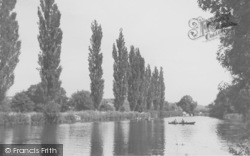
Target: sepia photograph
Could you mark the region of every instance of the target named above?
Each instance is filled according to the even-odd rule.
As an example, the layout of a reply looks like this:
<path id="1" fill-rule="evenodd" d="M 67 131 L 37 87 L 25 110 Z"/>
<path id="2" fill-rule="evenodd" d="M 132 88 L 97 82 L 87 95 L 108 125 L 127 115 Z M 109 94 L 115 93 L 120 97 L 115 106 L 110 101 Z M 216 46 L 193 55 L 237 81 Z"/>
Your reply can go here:
<path id="1" fill-rule="evenodd" d="M 244 0 L 64 0 L 0 0 L 0 156 L 231 156 L 238 155 L 245 156 L 250 155 L 250 0 Z"/>

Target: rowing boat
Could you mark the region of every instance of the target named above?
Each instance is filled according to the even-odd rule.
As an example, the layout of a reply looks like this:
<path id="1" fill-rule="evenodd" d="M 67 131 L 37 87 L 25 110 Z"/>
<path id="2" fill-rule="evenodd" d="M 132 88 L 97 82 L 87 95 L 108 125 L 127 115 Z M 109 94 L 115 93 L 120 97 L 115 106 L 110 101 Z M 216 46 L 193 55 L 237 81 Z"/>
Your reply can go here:
<path id="1" fill-rule="evenodd" d="M 174 122 L 168 122 L 168 124 L 172 124 L 177 125 L 175 124 L 188 125 L 194 125 L 196 123 L 194 122 L 176 122 L 172 121 Z"/>

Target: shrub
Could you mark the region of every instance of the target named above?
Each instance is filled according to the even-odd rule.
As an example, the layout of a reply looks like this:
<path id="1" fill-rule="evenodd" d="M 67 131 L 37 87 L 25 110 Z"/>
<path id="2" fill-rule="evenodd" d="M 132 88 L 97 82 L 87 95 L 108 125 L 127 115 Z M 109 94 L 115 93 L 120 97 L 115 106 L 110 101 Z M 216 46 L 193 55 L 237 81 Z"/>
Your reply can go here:
<path id="1" fill-rule="evenodd" d="M 43 97 L 42 93 L 43 95 L 41 83 L 37 83 L 39 84 L 31 85 L 26 92 L 27 96 L 33 101 L 35 105 L 39 104 L 44 102 Z"/>
<path id="2" fill-rule="evenodd" d="M 75 93 L 73 93 L 69 101 L 69 105 L 73 107 L 73 109 L 77 111 L 86 110 L 90 110 L 94 108 L 93 105 L 93 104 L 92 100 L 90 96 L 90 92 L 86 91 L 78 91 Z"/>
<path id="3" fill-rule="evenodd" d="M 45 118 L 43 113 L 36 113 L 30 116 L 31 120 L 30 118 L 32 124 L 41 124 L 45 122 Z"/>
<path id="4" fill-rule="evenodd" d="M 48 123 L 57 123 L 59 122 L 60 110 L 61 109 L 60 105 L 53 101 L 48 102 L 46 105 L 45 103 L 44 112 L 45 122 Z"/>
<path id="5" fill-rule="evenodd" d="M 34 109 L 35 112 L 43 112 L 45 109 L 45 104 L 41 103 L 37 103 L 39 104 L 35 104 Z"/>
<path id="6" fill-rule="evenodd" d="M 62 117 L 61 115 L 62 119 L 61 117 L 62 123 L 75 123 L 76 121 L 75 115 L 74 112 L 69 111 L 69 112 L 62 113 Z"/>
<path id="7" fill-rule="evenodd" d="M 33 111 L 34 107 L 34 104 L 26 94 L 24 91 L 16 94 L 15 95 L 12 99 L 11 102 L 11 107 L 12 111 L 17 112 L 29 112 Z"/>
<path id="8" fill-rule="evenodd" d="M 42 112 L 44 108 L 43 102 L 44 104 L 43 93 L 41 83 L 37 83 L 39 84 L 31 85 L 29 88 L 26 92 L 26 93 L 30 99 L 34 102 L 35 106 L 35 109 L 33 109 L 37 112 Z M 61 107 L 61 108 L 63 112 L 69 110 L 68 101 L 68 97 L 66 95 L 66 91 L 61 87 L 59 91 L 57 93 L 55 100 L 55 102 L 62 106 Z"/>
<path id="9" fill-rule="evenodd" d="M 114 111 L 115 109 L 115 108 L 111 102 L 110 104 L 107 100 L 103 100 L 101 104 L 99 109 L 101 110 L 99 111 Z"/>
<path id="10" fill-rule="evenodd" d="M 55 102 L 61 106 L 61 110 L 59 111 L 64 112 L 70 110 L 70 107 L 68 101 L 69 100 L 67 96 L 66 95 L 66 90 L 65 92 L 64 88 L 61 87 L 57 94 L 55 101 Z"/>
<path id="11" fill-rule="evenodd" d="M 1 104 L 0 102 L 0 112 L 10 112 L 11 110 L 10 106 L 11 100 L 9 98 L 5 98 L 2 102 Z"/>

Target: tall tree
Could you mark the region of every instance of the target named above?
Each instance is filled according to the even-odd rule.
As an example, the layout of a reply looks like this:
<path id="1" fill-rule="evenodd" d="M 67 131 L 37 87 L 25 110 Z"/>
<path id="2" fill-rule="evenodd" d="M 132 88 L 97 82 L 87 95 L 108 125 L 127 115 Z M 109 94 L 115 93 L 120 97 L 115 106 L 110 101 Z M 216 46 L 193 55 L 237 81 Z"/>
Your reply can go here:
<path id="1" fill-rule="evenodd" d="M 143 57 L 142 57 L 138 48 L 135 49 L 134 46 L 131 46 L 129 57 L 129 64 L 128 83 L 128 100 L 130 104 L 130 109 L 134 111 L 141 111 L 144 109 L 145 101 L 145 86 L 146 84 L 144 80 L 145 78 L 145 62 Z"/>
<path id="2" fill-rule="evenodd" d="M 152 108 L 153 94 L 153 87 L 152 78 L 151 69 L 150 65 L 148 65 L 145 72 L 145 79 L 146 87 L 145 91 L 146 89 L 146 94 L 145 98 L 146 98 L 147 109 L 150 110 Z"/>
<path id="3" fill-rule="evenodd" d="M 197 105 L 197 101 L 196 103 L 191 96 L 187 95 L 185 95 L 185 96 L 181 98 L 181 99 L 177 104 L 177 106 L 181 107 L 183 110 L 184 111 L 190 114 L 193 114 L 194 113 L 194 109 L 195 109 Z"/>
<path id="4" fill-rule="evenodd" d="M 160 100 L 159 98 L 160 107 L 160 110 L 163 110 L 163 106 L 165 101 L 165 85 L 164 81 L 163 68 L 162 67 L 160 68 L 159 81 L 160 94 L 159 96 Z"/>
<path id="5" fill-rule="evenodd" d="M 128 101 L 130 106 L 130 110 L 135 110 L 135 108 L 137 104 L 138 89 L 138 85 L 136 81 L 137 79 L 136 62 L 137 64 L 136 59 L 135 49 L 134 46 L 132 46 L 130 47 L 129 60 L 129 64 L 128 81 Z"/>
<path id="6" fill-rule="evenodd" d="M 159 98 L 160 94 L 159 85 L 159 72 L 156 66 L 152 75 L 152 82 L 151 80 L 152 85 L 153 97 L 153 102 L 154 110 L 158 110 L 159 108 L 160 101 Z"/>
<path id="7" fill-rule="evenodd" d="M 116 41 L 116 46 L 114 43 L 113 46 L 113 53 L 114 63 L 113 67 L 114 71 L 113 76 L 114 76 L 113 85 L 113 91 L 115 99 L 114 98 L 114 103 L 116 110 L 120 110 L 122 107 L 125 100 L 127 96 L 127 82 L 128 64 L 128 54 L 127 49 L 125 46 L 124 35 L 123 37 L 122 28 L 120 31 L 119 37 Z"/>
<path id="8" fill-rule="evenodd" d="M 145 110 L 146 106 L 145 103 L 146 105 L 145 93 L 146 89 L 145 76 L 145 61 L 143 57 L 141 55 L 139 49 L 137 49 L 136 54 L 137 54 L 138 62 L 139 66 L 138 64 L 138 80 L 139 88 L 139 92 L 138 103 L 137 101 L 138 106 L 137 111 L 141 111 Z"/>
<path id="9" fill-rule="evenodd" d="M 14 9 L 16 4 L 16 0 L 0 0 L 0 104 L 2 103 L 4 99 L 9 88 L 13 85 L 14 81 L 14 70 L 19 60 L 18 58 L 20 54 L 21 43 L 19 40 L 19 36 L 18 32 L 19 28 L 18 23 L 16 19 L 16 15 L 18 15 L 12 10 Z"/>
<path id="10" fill-rule="evenodd" d="M 250 28 L 249 30 L 250 22 L 250 9 L 249 11 L 250 1 L 248 0 L 243 0 L 239 1 L 233 0 L 198 0 L 199 7 L 201 7 L 204 11 L 208 11 L 212 13 L 217 17 L 224 15 L 226 15 L 230 18 L 226 18 L 229 24 L 232 21 L 238 25 L 231 27 L 231 31 L 225 35 L 220 37 L 220 47 L 217 53 L 217 58 L 223 67 L 230 71 L 234 79 L 233 84 L 239 87 L 237 94 L 243 93 L 250 88 L 250 69 L 249 71 L 250 63 L 250 50 L 249 52 L 250 44 Z M 250 108 L 250 101 L 244 103 L 249 106 L 245 108 Z M 241 107 L 239 102 L 237 107 Z M 247 115 L 244 112 L 243 115 Z M 247 98 L 244 99 L 247 100 Z"/>
<path id="11" fill-rule="evenodd" d="M 89 48 L 89 55 L 88 59 L 89 63 L 89 68 L 90 74 L 89 74 L 91 81 L 90 90 L 91 88 L 91 97 L 94 104 L 95 109 L 98 109 L 102 99 L 103 95 L 104 85 L 104 81 L 102 78 L 103 73 L 102 66 L 103 56 L 101 52 L 101 45 L 102 35 L 102 29 L 100 24 L 99 26 L 96 20 L 91 24 L 91 29 L 93 33 L 90 40 L 91 45 Z"/>
<path id="12" fill-rule="evenodd" d="M 43 93 L 43 97 L 45 104 L 49 101 L 55 100 L 61 85 L 61 81 L 59 79 L 62 69 L 60 65 L 61 46 L 62 40 L 62 36 L 63 34 L 60 25 L 61 14 L 59 10 L 57 5 L 55 4 L 55 0 L 40 0 L 40 7 L 38 7 L 39 27 L 39 33 L 38 37 L 39 45 L 41 50 L 39 54 L 39 60 L 38 62 L 40 66 L 40 74 Z"/>

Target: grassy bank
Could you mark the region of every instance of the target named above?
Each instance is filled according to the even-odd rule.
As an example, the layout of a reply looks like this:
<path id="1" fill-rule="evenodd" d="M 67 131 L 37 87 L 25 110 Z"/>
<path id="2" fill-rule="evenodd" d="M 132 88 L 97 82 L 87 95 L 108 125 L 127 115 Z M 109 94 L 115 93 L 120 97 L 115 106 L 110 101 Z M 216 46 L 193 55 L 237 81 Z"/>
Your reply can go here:
<path id="1" fill-rule="evenodd" d="M 58 113 L 58 118 L 55 123 L 57 124 L 68 123 L 85 122 L 106 121 L 113 121 L 128 120 L 132 120 L 154 118 L 158 118 L 176 116 L 181 116 L 182 114 L 181 112 L 175 111 L 160 111 L 162 112 L 155 111 L 145 112 L 139 113 L 141 112 L 124 112 L 110 111 L 106 112 L 98 111 L 84 111 L 76 112 L 71 111 L 71 112 Z M 0 113 L 0 125 L 6 125 L 27 124 L 31 124 L 35 125 L 44 124 L 46 123 L 46 120 L 44 114 L 35 112 L 31 113 L 7 113 L 4 112 Z"/>

